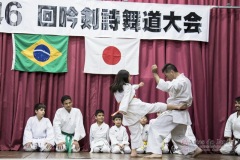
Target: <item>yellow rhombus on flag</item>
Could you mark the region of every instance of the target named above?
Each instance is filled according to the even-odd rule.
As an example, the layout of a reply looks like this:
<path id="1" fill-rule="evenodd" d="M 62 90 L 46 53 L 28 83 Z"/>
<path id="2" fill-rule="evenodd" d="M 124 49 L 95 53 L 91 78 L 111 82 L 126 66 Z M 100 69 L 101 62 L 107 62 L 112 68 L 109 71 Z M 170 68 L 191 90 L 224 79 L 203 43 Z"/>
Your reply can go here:
<path id="1" fill-rule="evenodd" d="M 14 47 L 13 52 L 14 53 L 13 58 L 13 62 L 12 69 L 21 71 L 34 72 L 50 72 L 52 73 L 67 72 L 67 61 L 68 41 L 69 37 L 67 36 L 56 36 L 42 35 L 20 34 L 14 34 L 13 37 L 14 44 L 13 47 Z"/>
<path id="2" fill-rule="evenodd" d="M 22 54 L 35 63 L 41 66 L 42 67 L 50 63 L 62 55 L 62 53 L 61 53 L 56 49 L 49 44 L 45 41 L 42 39 L 39 40 L 39 41 L 33 44 L 33 45 L 26 49 L 21 52 Z M 36 50 L 36 47 L 40 45 L 43 45 L 47 46 L 50 51 L 51 55 L 48 60 L 44 61 L 39 61 L 35 58 L 33 53 L 37 51 L 42 52 L 45 54 L 50 54 L 43 50 Z M 40 57 L 39 58 L 40 60 Z"/>

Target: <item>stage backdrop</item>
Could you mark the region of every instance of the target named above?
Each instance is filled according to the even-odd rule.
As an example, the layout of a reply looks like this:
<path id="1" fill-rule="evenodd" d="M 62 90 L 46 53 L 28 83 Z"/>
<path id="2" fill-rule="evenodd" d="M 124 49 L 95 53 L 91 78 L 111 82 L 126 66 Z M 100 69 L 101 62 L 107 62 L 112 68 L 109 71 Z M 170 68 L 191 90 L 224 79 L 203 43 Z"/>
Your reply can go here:
<path id="1" fill-rule="evenodd" d="M 173 63 L 178 67 L 179 71 L 184 73 L 192 82 L 193 98 L 193 104 L 190 110 L 191 118 L 193 123 L 192 127 L 197 139 L 197 143 L 206 151 L 217 151 L 223 142 L 223 133 L 226 121 L 228 117 L 234 110 L 234 98 L 240 95 L 240 85 L 238 82 L 240 78 L 239 62 L 240 56 L 240 29 L 239 31 L 240 22 L 239 17 L 240 13 L 240 9 L 212 9 L 210 16 L 209 42 L 186 42 L 166 40 L 141 40 L 139 60 L 139 75 L 132 78 L 134 83 L 144 82 L 146 85 L 137 91 L 137 96 L 144 101 L 149 102 L 161 101 L 165 102 L 168 95 L 156 89 L 156 85 L 151 73 L 151 68 L 152 64 L 157 64 L 160 68 L 166 63 Z M 14 71 L 11 70 L 12 60 L 12 39 L 11 34 L 0 33 L 0 38 L 0 146 L 0 150 L 18 150 L 21 148 L 23 132 L 28 118 L 34 115 L 33 104 L 41 102 L 47 105 L 46 116 L 52 121 L 56 111 L 61 105 L 60 99 L 62 95 L 69 94 L 72 98 L 75 107 L 81 109 L 84 119 L 84 126 L 88 135 L 80 142 L 81 146 L 84 151 L 89 151 L 89 132 L 90 126 L 94 121 L 94 115 L 95 110 L 100 108 L 105 111 L 105 122 L 112 126 L 112 122 L 110 114 L 117 110 L 117 106 L 113 96 L 109 91 L 109 87 L 115 77 L 111 75 L 96 75 L 83 73 L 84 61 L 85 58 L 84 37 L 70 37 L 68 53 L 68 72 L 59 74 L 41 73 L 33 73 Z M 226 5 L 228 1 L 235 6 L 240 6 L 240 1 L 228 0 L 217 1 L 213 0 L 184 1 L 178 0 L 161 0 L 157 1 L 151 0 L 128 0 L 132 2 L 146 2 L 178 4 L 221 5 Z M 156 115 L 150 115 L 149 118 L 154 118 Z"/>

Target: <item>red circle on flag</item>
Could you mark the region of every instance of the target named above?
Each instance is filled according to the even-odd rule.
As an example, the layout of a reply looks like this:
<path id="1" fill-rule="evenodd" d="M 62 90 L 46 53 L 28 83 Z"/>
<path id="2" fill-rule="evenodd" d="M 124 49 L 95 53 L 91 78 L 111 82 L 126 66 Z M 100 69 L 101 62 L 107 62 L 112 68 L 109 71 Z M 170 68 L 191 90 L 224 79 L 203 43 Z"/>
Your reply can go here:
<path id="1" fill-rule="evenodd" d="M 102 56 L 105 63 L 109 65 L 115 65 L 120 61 L 121 57 L 121 53 L 118 48 L 117 48 L 113 46 L 110 46 L 106 47 L 103 51 L 103 52 Z"/>

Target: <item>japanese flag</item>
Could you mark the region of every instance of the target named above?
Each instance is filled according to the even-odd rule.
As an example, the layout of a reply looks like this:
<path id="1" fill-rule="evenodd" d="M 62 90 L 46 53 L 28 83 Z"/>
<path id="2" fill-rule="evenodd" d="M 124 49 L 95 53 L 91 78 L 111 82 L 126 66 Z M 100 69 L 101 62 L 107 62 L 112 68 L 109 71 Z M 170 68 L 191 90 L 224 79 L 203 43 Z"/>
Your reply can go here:
<path id="1" fill-rule="evenodd" d="M 85 37 L 85 53 L 86 51 L 85 60 L 84 73 L 99 74 L 117 74 L 119 70 L 124 69 L 126 69 L 132 75 L 138 75 L 139 73 L 139 51 L 140 39 L 126 39 L 104 38 L 95 38 Z"/>

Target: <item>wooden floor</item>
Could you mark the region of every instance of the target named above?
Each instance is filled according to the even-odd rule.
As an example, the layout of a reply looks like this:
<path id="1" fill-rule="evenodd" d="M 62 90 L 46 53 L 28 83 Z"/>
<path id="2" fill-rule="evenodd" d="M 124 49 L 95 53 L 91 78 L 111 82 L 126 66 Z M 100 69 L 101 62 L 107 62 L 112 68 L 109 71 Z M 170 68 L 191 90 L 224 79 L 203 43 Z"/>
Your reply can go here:
<path id="1" fill-rule="evenodd" d="M 143 157 L 141 158 L 131 158 L 129 154 L 115 154 L 95 153 L 84 152 L 76 153 L 72 153 L 68 155 L 67 153 L 47 152 L 32 152 L 12 151 L 0 151 L 0 159 L 50 159 L 93 159 L 118 160 L 127 160 L 131 159 L 136 160 L 144 160 L 148 159 Z M 216 154 L 201 154 L 196 158 L 194 159 L 210 160 L 240 160 L 240 156 L 235 156 Z M 174 154 L 163 154 L 162 160 L 181 160 L 190 159 L 194 160 L 189 156 L 180 155 Z M 143 154 L 140 156 L 145 156 L 148 154 Z"/>

